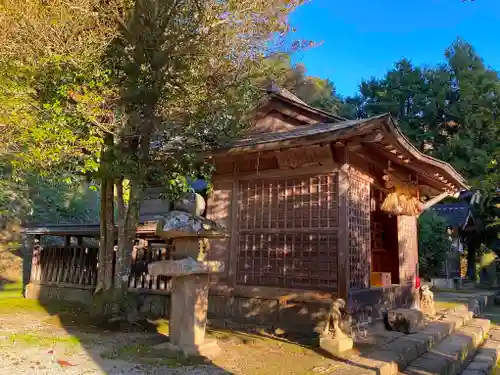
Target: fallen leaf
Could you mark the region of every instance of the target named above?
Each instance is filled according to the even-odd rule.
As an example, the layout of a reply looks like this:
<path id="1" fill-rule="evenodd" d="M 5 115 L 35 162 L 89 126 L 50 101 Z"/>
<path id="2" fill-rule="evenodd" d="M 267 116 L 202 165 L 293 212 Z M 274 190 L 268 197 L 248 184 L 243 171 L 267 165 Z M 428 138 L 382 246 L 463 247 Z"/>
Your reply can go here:
<path id="1" fill-rule="evenodd" d="M 59 360 L 61 359 L 57 360 L 57 363 L 62 367 L 66 367 L 75 366 L 75 365 L 70 363 L 70 362 L 63 360 Z"/>

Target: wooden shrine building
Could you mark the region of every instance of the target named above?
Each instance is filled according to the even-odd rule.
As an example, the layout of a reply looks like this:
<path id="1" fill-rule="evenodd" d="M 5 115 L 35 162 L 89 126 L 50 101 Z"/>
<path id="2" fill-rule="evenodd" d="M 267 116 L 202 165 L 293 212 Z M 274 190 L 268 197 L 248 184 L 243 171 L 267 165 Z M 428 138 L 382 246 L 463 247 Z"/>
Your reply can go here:
<path id="1" fill-rule="evenodd" d="M 255 116 L 254 126 L 246 136 L 212 153 L 210 157 L 216 168 L 213 178 L 213 190 L 207 202 L 206 216 L 228 226 L 230 238 L 210 242 L 209 259 L 226 261 L 226 271 L 212 280 L 209 302 L 209 318 L 213 324 L 236 325 L 262 325 L 311 332 L 326 316 L 333 299 L 340 297 L 347 301 L 349 309 L 358 320 L 379 319 L 388 308 L 412 305 L 415 294 L 415 280 L 418 270 L 417 214 L 445 197 L 467 188 L 465 181 L 450 165 L 421 153 L 403 135 L 389 114 L 361 120 L 348 120 L 311 107 L 290 93 L 276 88 L 268 93 Z M 81 232 L 73 227 L 27 229 L 26 234 L 41 236 L 57 235 L 66 237 L 65 246 L 38 246 L 34 252 L 31 284 L 35 285 L 33 296 L 62 294 L 87 301 L 95 287 L 96 247 L 85 246 L 81 236 L 98 238 L 98 227 Z M 139 228 L 129 286 L 141 302 L 141 312 L 157 315 L 168 315 L 170 284 L 166 277 L 152 278 L 147 275 L 147 263 L 159 259 L 169 259 L 172 246 L 158 238 L 146 226 Z M 168 207 L 151 201 L 160 199 L 154 196 L 144 207 Z M 74 244 L 69 237 L 80 238 Z"/>
<path id="2" fill-rule="evenodd" d="M 403 135 L 389 114 L 352 122 L 311 108 L 288 92 L 271 92 L 261 108 L 254 127 L 248 135 L 213 154 L 216 171 L 213 178 L 214 192 L 208 204 L 208 216 L 227 225 L 231 238 L 212 245 L 211 257 L 227 261 L 227 273 L 217 281 L 214 292 L 234 298 L 249 298 L 233 308 L 253 318 L 259 309 L 268 314 L 274 310 L 278 321 L 288 306 L 297 313 L 291 315 L 307 319 L 318 315 L 318 305 L 337 297 L 345 298 L 351 312 L 360 319 L 379 318 L 390 307 L 412 305 L 418 266 L 417 214 L 432 204 L 467 187 L 463 178 L 448 164 L 419 152 Z M 380 272 L 386 281 L 380 282 Z"/>

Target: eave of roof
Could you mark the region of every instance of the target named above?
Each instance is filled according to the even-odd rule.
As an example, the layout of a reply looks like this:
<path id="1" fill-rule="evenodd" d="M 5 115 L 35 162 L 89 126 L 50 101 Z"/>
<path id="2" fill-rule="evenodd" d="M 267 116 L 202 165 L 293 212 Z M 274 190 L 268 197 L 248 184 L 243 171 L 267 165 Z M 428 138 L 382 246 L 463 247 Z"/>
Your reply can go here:
<path id="1" fill-rule="evenodd" d="M 340 122 L 330 123 L 323 123 L 306 126 L 302 126 L 290 131 L 250 135 L 235 141 L 213 152 L 213 155 L 228 153 L 226 154 L 255 152 L 283 148 L 298 146 L 306 144 L 336 141 L 345 140 L 359 135 L 368 134 L 378 129 L 382 131 L 387 135 L 391 135 L 395 142 L 407 153 L 413 158 L 421 162 L 432 166 L 444 172 L 454 180 L 457 187 L 465 190 L 469 188 L 465 180 L 450 164 L 422 153 L 405 137 L 389 113 L 370 118 L 357 120 L 345 120 Z"/>
<path id="2" fill-rule="evenodd" d="M 324 139 L 324 141 L 338 139 L 343 135 L 347 135 L 355 130 L 361 130 L 360 128 L 366 126 L 366 131 L 370 130 L 369 125 L 387 115 L 382 115 L 366 119 L 356 120 L 346 120 L 341 122 L 331 123 L 321 123 L 313 125 L 301 126 L 289 131 L 259 134 L 252 134 L 234 141 L 216 150 L 217 153 L 224 152 L 234 153 L 256 151 L 269 150 L 283 147 L 285 142 L 318 136 L 327 136 L 328 139 Z"/>
<path id="3" fill-rule="evenodd" d="M 469 218 L 473 218 L 471 212 L 470 206 L 466 203 L 457 203 L 455 204 L 440 204 L 436 205 L 431 208 L 432 210 L 446 221 L 447 225 L 454 227 L 465 228 L 469 220 Z"/>
<path id="4" fill-rule="evenodd" d="M 387 113 L 385 123 L 388 127 L 389 132 L 395 135 L 397 140 L 402 147 L 407 151 L 416 159 L 444 170 L 448 174 L 455 179 L 462 189 L 468 190 L 470 187 L 464 177 L 459 174 L 450 164 L 441 160 L 428 155 L 424 154 L 417 149 L 402 132 L 392 117 Z"/>

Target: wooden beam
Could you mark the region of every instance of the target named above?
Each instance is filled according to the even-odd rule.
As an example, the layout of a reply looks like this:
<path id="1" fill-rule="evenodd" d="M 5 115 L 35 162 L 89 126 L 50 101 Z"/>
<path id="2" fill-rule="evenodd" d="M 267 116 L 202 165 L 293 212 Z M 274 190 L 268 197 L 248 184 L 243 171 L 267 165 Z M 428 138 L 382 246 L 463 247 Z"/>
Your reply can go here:
<path id="1" fill-rule="evenodd" d="M 429 185 L 433 187 L 438 190 L 442 190 L 442 181 L 445 178 L 440 175 L 439 174 L 440 178 L 437 178 L 436 173 L 429 172 L 422 169 L 417 166 L 413 163 L 405 163 L 408 165 L 408 169 L 418 174 L 427 179 Z M 392 161 L 398 164 L 400 159 L 394 156 L 392 152 L 388 153 L 387 154 L 387 150 L 379 146 L 367 144 L 367 148 L 373 151 L 377 155 L 381 158 L 387 159 Z M 369 158 L 371 161 L 372 157 Z"/>
<path id="2" fill-rule="evenodd" d="M 360 137 L 362 138 L 362 142 L 367 143 L 379 143 L 384 139 L 384 135 L 380 132 L 374 132 L 374 133 Z"/>
<path id="3" fill-rule="evenodd" d="M 431 199 L 424 204 L 423 205 L 421 214 L 422 213 L 434 205 L 438 203 L 442 200 L 451 195 L 448 191 L 446 191 Z"/>

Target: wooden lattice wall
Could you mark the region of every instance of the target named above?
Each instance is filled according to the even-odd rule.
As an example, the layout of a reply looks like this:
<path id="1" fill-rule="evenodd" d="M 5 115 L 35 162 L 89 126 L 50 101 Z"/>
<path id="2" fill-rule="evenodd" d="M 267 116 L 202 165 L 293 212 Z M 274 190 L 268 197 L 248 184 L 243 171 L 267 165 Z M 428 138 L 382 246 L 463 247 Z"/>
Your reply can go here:
<path id="1" fill-rule="evenodd" d="M 371 268 L 371 253 L 370 248 L 371 244 L 370 227 L 370 181 L 369 177 L 350 167 L 349 174 L 348 205 L 349 250 L 349 264 L 350 288 L 355 289 L 369 288 L 369 284 Z"/>
<path id="2" fill-rule="evenodd" d="M 239 182 L 238 213 L 238 231 L 237 284 L 256 285 L 306 289 L 316 289 L 338 291 L 338 254 L 337 237 L 338 219 L 337 208 L 338 191 L 337 174 L 333 173 L 314 176 L 273 179 L 260 179 Z"/>

